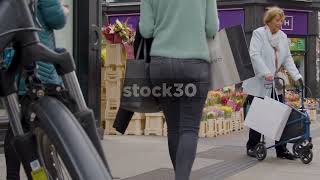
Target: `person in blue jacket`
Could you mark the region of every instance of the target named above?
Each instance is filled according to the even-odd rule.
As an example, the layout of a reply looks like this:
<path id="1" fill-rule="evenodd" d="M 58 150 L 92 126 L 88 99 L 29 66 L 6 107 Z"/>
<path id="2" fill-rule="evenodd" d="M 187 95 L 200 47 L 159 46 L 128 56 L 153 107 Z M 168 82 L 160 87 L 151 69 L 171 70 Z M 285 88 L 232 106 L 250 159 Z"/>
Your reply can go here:
<path id="1" fill-rule="evenodd" d="M 60 0 L 37 0 L 36 7 L 36 11 L 35 16 L 40 25 L 42 30 L 38 33 L 40 40 L 40 42 L 49 48 L 55 51 L 56 47 L 54 34 L 54 30 L 62 29 L 66 23 L 66 17 L 69 10 L 63 4 Z M 5 138 L 5 142 L 4 148 L 6 160 L 7 172 L 7 180 L 20 180 L 20 159 L 16 156 L 14 148 L 10 143 L 13 137 L 13 132 L 12 134 L 11 128 L 9 128 Z M 62 85 L 62 80 L 57 73 L 55 68 L 53 64 L 42 62 L 40 60 L 36 62 L 36 75 L 43 84 L 49 84 Z M 19 90 L 18 94 L 22 96 L 25 92 L 25 84 L 23 78 L 19 83 Z"/>

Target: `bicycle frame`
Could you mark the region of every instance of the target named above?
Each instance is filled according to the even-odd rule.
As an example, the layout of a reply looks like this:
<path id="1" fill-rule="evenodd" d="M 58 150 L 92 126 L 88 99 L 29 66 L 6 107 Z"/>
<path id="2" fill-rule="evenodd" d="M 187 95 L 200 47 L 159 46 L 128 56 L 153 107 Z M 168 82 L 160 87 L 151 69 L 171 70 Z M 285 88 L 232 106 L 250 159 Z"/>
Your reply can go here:
<path id="1" fill-rule="evenodd" d="M 11 41 L 16 52 L 8 70 L 4 70 L 0 69 L 0 95 L 1 99 L 4 103 L 9 115 L 9 120 L 13 133 L 15 137 L 21 137 L 25 135 L 21 122 L 21 108 L 19 104 L 17 93 L 17 89 L 15 85 L 15 76 L 20 69 L 40 59 L 46 62 L 54 64 L 58 73 L 63 78 L 64 85 L 74 100 L 76 105 L 76 111 L 75 115 L 85 130 L 90 139 L 93 143 L 102 159 L 103 159 L 107 169 L 110 171 L 97 133 L 96 128 L 93 111 L 87 107 L 75 72 L 75 66 L 73 58 L 69 52 L 57 53 L 49 49 L 40 43 L 37 31 L 39 30 L 35 27 L 32 15 L 26 2 L 26 0 L 2 0 L 0 3 L 0 22 L 3 24 L 0 27 L 0 53 Z"/>
<path id="2" fill-rule="evenodd" d="M 66 52 L 59 54 L 49 49 L 40 43 L 33 21 L 32 16 L 25 1 L 26 0 L 3 0 L 0 5 L 0 13 L 12 15 L 10 18 L 15 17 L 18 15 L 22 15 L 23 20 L 16 22 L 24 24 L 17 24 L 16 27 L 24 27 L 14 30 L 7 29 L 5 33 L 0 31 L 0 48 L 3 49 L 10 41 L 14 42 L 13 46 L 17 52 L 13 60 L 12 64 L 7 71 L 1 70 L 1 82 L 9 82 L 6 84 L 2 83 L 0 86 L 1 89 L 0 96 L 5 98 L 3 98 L 9 114 L 14 135 L 23 135 L 23 133 L 20 121 L 20 111 L 18 99 L 16 94 L 17 90 L 14 84 L 14 78 L 19 68 L 32 63 L 39 59 L 43 59 L 44 62 L 55 64 L 58 74 L 63 77 L 64 84 L 69 91 L 71 96 L 76 102 L 78 112 L 88 111 L 87 107 L 75 73 L 75 68 L 74 61 L 70 53 Z M 0 14 L 0 22 L 6 22 L 7 15 Z M 18 61 L 23 57 L 23 63 Z"/>

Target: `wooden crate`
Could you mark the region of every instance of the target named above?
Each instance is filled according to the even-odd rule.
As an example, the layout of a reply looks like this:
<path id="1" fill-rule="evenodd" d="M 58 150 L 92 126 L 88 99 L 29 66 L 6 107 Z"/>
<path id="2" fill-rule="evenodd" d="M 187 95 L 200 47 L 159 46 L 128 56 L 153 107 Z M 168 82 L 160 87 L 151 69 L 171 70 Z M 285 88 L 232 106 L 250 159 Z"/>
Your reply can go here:
<path id="1" fill-rule="evenodd" d="M 217 135 L 216 120 L 217 119 L 207 119 L 206 125 L 207 127 L 206 136 L 209 137 L 216 137 Z"/>
<path id="2" fill-rule="evenodd" d="M 105 88 L 106 84 L 105 81 L 101 81 L 100 92 L 100 100 L 102 101 L 106 101 L 107 97 L 106 99 L 106 92 Z"/>
<path id="3" fill-rule="evenodd" d="M 107 101 L 103 100 L 101 101 L 100 102 L 100 115 L 101 119 L 105 119 L 105 114 L 106 106 L 106 102 Z"/>
<path id="4" fill-rule="evenodd" d="M 244 120 L 245 122 L 244 115 L 244 111 L 242 107 L 240 110 L 240 129 L 243 130 L 244 128 Z"/>
<path id="5" fill-rule="evenodd" d="M 106 110 L 113 111 L 118 111 L 120 104 L 120 99 L 116 98 L 110 98 L 106 100 Z"/>
<path id="6" fill-rule="evenodd" d="M 216 120 L 216 125 L 217 135 L 224 135 L 224 125 L 223 127 L 224 123 L 223 125 L 224 118 L 222 117 L 218 117 Z"/>
<path id="7" fill-rule="evenodd" d="M 101 67 L 101 82 L 105 82 L 107 78 L 106 79 L 106 74 L 107 68 L 105 67 Z"/>
<path id="8" fill-rule="evenodd" d="M 164 122 L 163 132 L 163 136 L 167 136 L 168 131 L 167 130 L 167 124 L 168 123 Z"/>
<path id="9" fill-rule="evenodd" d="M 125 72 L 125 66 L 121 66 L 111 65 L 107 67 L 101 67 L 101 81 L 107 81 L 111 79 L 111 80 L 115 78 L 124 78 Z"/>
<path id="10" fill-rule="evenodd" d="M 135 113 L 131 120 L 125 133 L 125 135 L 143 135 L 145 127 L 145 115 L 141 113 Z"/>
<path id="11" fill-rule="evenodd" d="M 105 71 L 105 75 L 103 80 L 101 81 L 103 82 L 101 87 L 102 89 L 101 95 L 103 100 L 110 98 L 119 98 L 119 100 L 121 96 L 124 79 L 124 68 L 114 67 L 114 69 L 111 67 L 107 67 Z"/>
<path id="12" fill-rule="evenodd" d="M 153 135 L 162 136 L 164 124 L 164 117 L 163 113 L 146 113 L 146 123 L 144 133 L 146 135 Z"/>
<path id="13" fill-rule="evenodd" d="M 119 66 L 124 66 L 126 62 L 127 57 L 125 49 L 122 44 L 111 44 L 107 43 L 106 46 L 106 59 L 104 62 L 103 66 L 107 67 L 110 66 L 114 65 Z"/>
<path id="14" fill-rule="evenodd" d="M 111 65 L 113 66 L 104 67 L 102 68 L 101 77 L 101 81 L 114 81 L 119 80 L 124 78 L 125 74 L 125 66 L 119 66 Z"/>
<path id="15" fill-rule="evenodd" d="M 117 111 L 107 111 L 106 109 L 105 114 L 105 119 L 110 119 L 115 120 Z"/>
<path id="16" fill-rule="evenodd" d="M 134 119 L 145 119 L 146 118 L 145 113 L 134 113 L 133 117 L 131 118 Z"/>
<path id="17" fill-rule="evenodd" d="M 104 112 L 105 114 L 105 118 L 108 119 L 115 119 L 117 111 L 118 111 L 120 104 L 120 100 L 118 99 L 107 99 L 106 102 L 106 107 Z"/>
<path id="18" fill-rule="evenodd" d="M 115 120 L 113 119 L 106 119 L 105 122 L 105 133 L 103 134 L 108 135 L 117 135 L 121 133 L 118 133 L 115 129 L 114 127 L 113 129 L 113 124 Z"/>
<path id="19" fill-rule="evenodd" d="M 224 118 L 223 122 L 224 134 L 230 134 L 232 130 L 231 127 L 231 125 L 232 117 L 226 117 L 228 118 Z"/>
<path id="20" fill-rule="evenodd" d="M 103 101 L 104 100 L 112 98 L 115 98 L 120 99 L 121 97 L 122 90 L 123 86 L 123 81 L 117 81 L 113 82 L 109 81 L 106 81 L 105 87 L 102 88 L 102 91 L 104 95 Z"/>
<path id="21" fill-rule="evenodd" d="M 236 126 L 237 128 L 236 124 L 237 120 L 237 116 L 241 115 L 237 112 L 233 112 L 231 116 L 231 120 L 230 125 L 231 123 L 231 129 L 232 131 L 236 131 Z"/>
<path id="22" fill-rule="evenodd" d="M 316 119 L 317 114 L 316 109 L 307 109 L 307 112 L 309 116 L 310 120 L 311 121 L 315 121 Z"/>
<path id="23" fill-rule="evenodd" d="M 106 101 L 102 101 L 104 100 L 100 101 L 100 113 L 101 125 L 100 123 L 101 127 L 105 128 L 105 117 L 106 119 L 105 115 L 106 105 Z"/>
<path id="24" fill-rule="evenodd" d="M 242 129 L 241 124 L 242 122 L 243 124 L 242 118 L 243 120 L 243 116 L 241 112 L 242 111 L 238 111 L 234 113 L 234 118 L 232 123 L 232 127 L 233 131 L 240 131 Z"/>
<path id="25" fill-rule="evenodd" d="M 203 137 L 201 138 L 206 137 L 207 122 L 206 121 L 202 121 L 200 122 L 199 137 Z"/>

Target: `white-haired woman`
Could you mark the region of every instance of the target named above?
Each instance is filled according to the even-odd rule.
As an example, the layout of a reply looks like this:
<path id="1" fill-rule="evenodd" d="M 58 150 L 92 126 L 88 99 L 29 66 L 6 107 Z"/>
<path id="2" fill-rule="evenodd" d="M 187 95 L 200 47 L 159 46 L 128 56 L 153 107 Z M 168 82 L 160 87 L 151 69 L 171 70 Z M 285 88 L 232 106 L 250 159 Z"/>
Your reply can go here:
<path id="1" fill-rule="evenodd" d="M 265 96 L 274 97 L 274 93 L 271 88 L 267 85 L 271 83 L 277 75 L 280 67 L 283 66 L 289 73 L 294 80 L 299 82 L 303 85 L 302 77 L 295 65 L 289 48 L 289 44 L 287 36 L 281 29 L 285 19 L 284 11 L 280 8 L 276 7 L 272 7 L 265 13 L 264 22 L 265 26 L 259 28 L 254 30 L 250 45 L 250 55 L 256 75 L 255 77 L 245 81 L 243 85 L 244 92 L 248 94 L 248 96 L 244 104 L 244 110 L 251 103 L 254 97 L 264 98 Z M 260 142 L 261 134 L 251 129 L 250 128 L 249 139 L 247 143 L 247 154 L 250 156 L 255 157 L 255 146 Z M 286 149 L 286 144 L 280 146 L 276 146 L 277 157 L 280 158 L 293 160 L 296 157 Z M 277 89 L 279 100 L 283 102 L 283 95 Z"/>

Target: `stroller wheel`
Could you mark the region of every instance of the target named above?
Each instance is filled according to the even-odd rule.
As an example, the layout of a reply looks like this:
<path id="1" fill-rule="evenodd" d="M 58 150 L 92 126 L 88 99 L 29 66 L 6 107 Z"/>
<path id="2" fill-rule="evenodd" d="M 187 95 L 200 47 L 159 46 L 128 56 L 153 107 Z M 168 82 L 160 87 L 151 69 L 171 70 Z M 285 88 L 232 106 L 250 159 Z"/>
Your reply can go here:
<path id="1" fill-rule="evenodd" d="M 303 141 L 298 141 L 295 143 L 294 144 L 292 148 L 293 154 L 297 157 L 299 157 L 299 152 L 301 152 L 302 146 Z"/>
<path id="2" fill-rule="evenodd" d="M 310 149 L 313 149 L 313 144 L 311 142 L 309 145 Z"/>
<path id="3" fill-rule="evenodd" d="M 309 150 L 303 150 L 305 151 L 301 154 L 300 155 L 300 160 L 305 164 L 309 164 L 313 159 L 313 153 L 311 149 L 307 149 Z"/>
<path id="4" fill-rule="evenodd" d="M 266 157 L 267 155 L 267 151 L 266 146 L 262 143 L 258 143 L 260 144 L 257 144 L 255 148 L 256 152 L 256 157 L 259 161 L 263 161 Z"/>

